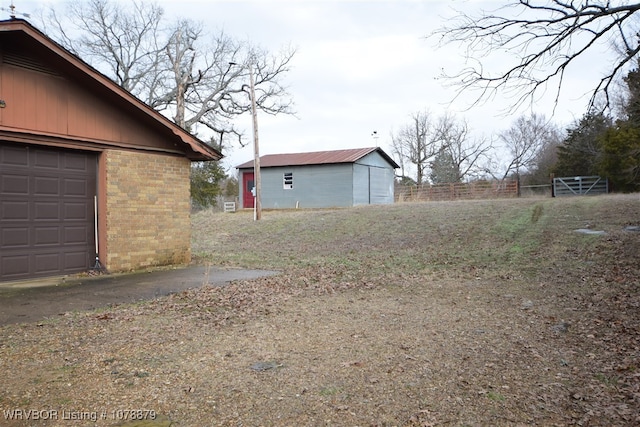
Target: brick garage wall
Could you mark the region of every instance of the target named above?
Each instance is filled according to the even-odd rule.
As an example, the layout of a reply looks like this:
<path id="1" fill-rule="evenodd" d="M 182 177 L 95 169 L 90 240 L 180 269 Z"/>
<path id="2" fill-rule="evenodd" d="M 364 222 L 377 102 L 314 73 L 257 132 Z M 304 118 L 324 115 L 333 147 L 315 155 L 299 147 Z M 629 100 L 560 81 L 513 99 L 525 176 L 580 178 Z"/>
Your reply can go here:
<path id="1" fill-rule="evenodd" d="M 109 150 L 106 154 L 106 268 L 114 272 L 131 270 L 154 266 L 188 263 L 191 259 L 190 244 L 191 237 L 189 176 L 190 170 L 190 163 L 188 159 L 180 157 L 118 150 Z"/>

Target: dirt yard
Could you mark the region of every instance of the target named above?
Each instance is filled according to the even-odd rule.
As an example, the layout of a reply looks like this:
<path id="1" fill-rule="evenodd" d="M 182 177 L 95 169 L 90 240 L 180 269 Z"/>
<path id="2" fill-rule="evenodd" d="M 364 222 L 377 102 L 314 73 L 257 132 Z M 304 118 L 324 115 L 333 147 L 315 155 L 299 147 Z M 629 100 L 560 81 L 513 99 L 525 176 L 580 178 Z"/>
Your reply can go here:
<path id="1" fill-rule="evenodd" d="M 279 276 L 187 291 L 154 301 L 68 314 L 41 322 L 0 327 L 0 426 L 371 426 L 640 426 L 640 230 L 640 194 L 575 198 L 440 202 L 312 211 L 265 211 L 261 221 L 253 223 L 251 213 L 199 213 L 193 217 L 193 245 L 196 262 L 220 266 L 281 270 Z M 605 232 L 590 235 L 576 229 Z"/>

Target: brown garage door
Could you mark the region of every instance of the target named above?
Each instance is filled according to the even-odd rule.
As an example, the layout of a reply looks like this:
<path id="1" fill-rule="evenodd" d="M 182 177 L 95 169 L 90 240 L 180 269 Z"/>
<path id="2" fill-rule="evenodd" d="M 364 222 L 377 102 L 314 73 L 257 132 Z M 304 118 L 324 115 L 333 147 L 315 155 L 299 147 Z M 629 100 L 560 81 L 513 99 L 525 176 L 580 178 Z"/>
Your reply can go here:
<path id="1" fill-rule="evenodd" d="M 96 192 L 96 177 L 97 159 L 96 154 L 73 150 L 43 148 L 0 141 L 0 281 L 15 280 L 80 272 L 89 269 L 95 259 L 94 230 L 94 196 Z"/>

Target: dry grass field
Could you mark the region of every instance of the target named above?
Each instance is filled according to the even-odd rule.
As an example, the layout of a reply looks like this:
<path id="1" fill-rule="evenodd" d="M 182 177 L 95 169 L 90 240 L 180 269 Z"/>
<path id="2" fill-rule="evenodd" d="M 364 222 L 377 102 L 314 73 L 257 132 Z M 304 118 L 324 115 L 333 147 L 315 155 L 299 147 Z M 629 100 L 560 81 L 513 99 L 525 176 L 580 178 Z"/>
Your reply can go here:
<path id="1" fill-rule="evenodd" d="M 0 327 L 0 426 L 427 426 L 640 426 L 640 233 L 631 227 L 640 226 L 640 198 L 638 194 L 558 199 L 522 199 L 418 203 L 331 210 L 266 211 L 257 223 L 249 212 L 230 214 L 202 212 L 193 216 L 193 249 L 196 262 L 231 268 L 244 267 L 280 270 L 280 275 L 218 287 L 204 287 L 148 302 L 68 314 L 36 323 Z M 577 228 L 605 232 L 601 234 L 577 233 Z M 32 415 L 50 420 L 23 418 L 29 409 Z"/>

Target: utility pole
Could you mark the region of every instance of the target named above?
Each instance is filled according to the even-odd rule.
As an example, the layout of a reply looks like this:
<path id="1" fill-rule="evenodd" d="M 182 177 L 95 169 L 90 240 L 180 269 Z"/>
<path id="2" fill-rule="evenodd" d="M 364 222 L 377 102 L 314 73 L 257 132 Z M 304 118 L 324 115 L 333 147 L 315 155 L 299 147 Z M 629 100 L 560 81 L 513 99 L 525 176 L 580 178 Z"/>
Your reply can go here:
<path id="1" fill-rule="evenodd" d="M 250 93 L 253 130 L 254 154 L 254 221 L 260 220 L 262 211 L 261 202 L 261 188 L 260 163 L 258 129 L 257 114 L 257 106 L 255 96 L 255 84 L 253 72 L 253 63 L 249 62 L 248 66 L 243 66 L 234 62 L 230 62 L 229 66 L 239 65 L 244 68 L 248 68 L 250 80 L 250 86 L 249 84 Z"/>
<path id="2" fill-rule="evenodd" d="M 262 208 L 261 203 L 261 187 L 260 166 L 259 143 L 258 133 L 257 110 L 255 95 L 254 79 L 253 72 L 253 66 L 250 62 L 249 67 L 251 104 L 253 123 L 254 156 L 254 172 L 255 194 L 254 210 L 255 208 L 254 220 L 260 220 Z"/>

